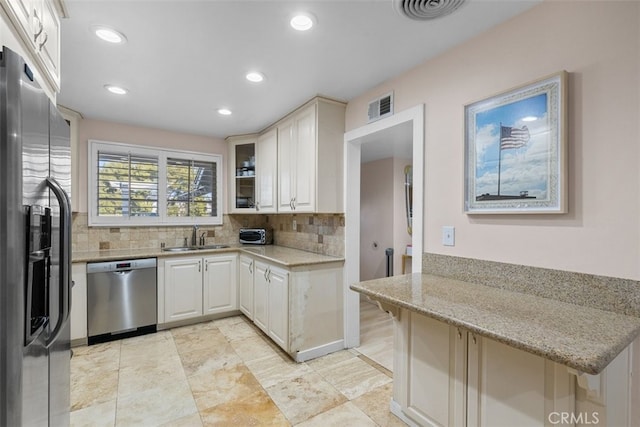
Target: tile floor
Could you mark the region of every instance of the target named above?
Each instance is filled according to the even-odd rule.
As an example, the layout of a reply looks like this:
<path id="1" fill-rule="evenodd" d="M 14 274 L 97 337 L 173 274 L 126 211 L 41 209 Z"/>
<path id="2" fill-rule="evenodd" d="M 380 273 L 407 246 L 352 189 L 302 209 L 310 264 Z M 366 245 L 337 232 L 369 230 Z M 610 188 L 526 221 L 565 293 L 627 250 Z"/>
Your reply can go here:
<path id="1" fill-rule="evenodd" d="M 242 315 L 159 332 L 154 334 L 86 347 L 75 348 L 71 368 L 72 426 L 363 426 L 404 426 L 402 422 L 389 412 L 392 384 L 391 372 L 354 350 L 345 350 L 303 363 L 295 363 Z"/>
<path id="2" fill-rule="evenodd" d="M 361 298 L 360 305 L 360 346 L 355 349 L 370 359 L 381 365 L 390 371 L 393 371 L 393 321 L 391 315 L 379 309 L 377 305 L 366 298 Z"/>

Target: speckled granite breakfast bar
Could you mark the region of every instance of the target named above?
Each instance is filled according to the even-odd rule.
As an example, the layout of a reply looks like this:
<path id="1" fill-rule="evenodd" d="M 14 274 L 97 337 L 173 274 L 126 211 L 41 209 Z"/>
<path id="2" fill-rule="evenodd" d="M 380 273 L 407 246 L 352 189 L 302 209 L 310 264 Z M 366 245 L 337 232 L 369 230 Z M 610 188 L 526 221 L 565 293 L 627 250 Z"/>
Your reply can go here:
<path id="1" fill-rule="evenodd" d="M 442 275 L 416 273 L 411 275 L 397 276 L 353 284 L 350 288 L 378 301 L 407 309 L 468 330 L 472 332 L 549 359 L 589 374 L 598 374 L 626 347 L 640 334 L 640 318 L 628 306 L 622 313 L 618 304 L 606 309 L 598 302 L 587 304 L 592 300 L 597 300 L 599 291 L 609 296 L 612 292 L 622 300 L 637 300 L 640 285 L 632 281 L 623 281 L 623 290 L 635 293 L 626 297 L 617 282 L 610 286 L 616 288 L 615 292 L 605 286 L 596 286 L 591 289 L 583 289 L 581 296 L 575 298 L 576 303 L 566 301 L 569 296 L 566 285 L 556 283 L 555 287 L 561 298 L 554 298 L 549 283 L 541 283 L 537 292 L 546 292 L 545 297 L 528 291 L 528 286 L 522 286 L 523 279 L 513 288 L 509 288 L 507 278 L 494 285 L 474 283 L 472 274 L 464 281 Z M 469 260 L 446 257 L 446 264 L 451 266 L 452 275 L 459 274 L 455 267 L 456 263 L 469 263 Z M 536 289 L 535 282 L 543 273 L 548 275 L 554 270 L 536 269 L 535 274 L 528 279 L 532 282 L 531 288 Z M 441 267 L 437 273 L 447 274 Z M 534 273 L 530 267 L 526 267 L 529 274 Z M 434 262 L 432 266 L 440 265 Z"/>

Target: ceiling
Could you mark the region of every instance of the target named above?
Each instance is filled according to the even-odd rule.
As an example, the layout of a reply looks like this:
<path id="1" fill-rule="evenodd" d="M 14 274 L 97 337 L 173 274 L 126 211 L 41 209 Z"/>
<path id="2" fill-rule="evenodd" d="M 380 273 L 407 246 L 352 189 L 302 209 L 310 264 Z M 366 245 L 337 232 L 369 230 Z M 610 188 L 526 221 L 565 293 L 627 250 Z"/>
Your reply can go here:
<path id="1" fill-rule="evenodd" d="M 58 103 L 81 113 L 83 117 L 222 138 L 231 135 L 260 131 L 317 94 L 347 101 L 399 74 L 530 8 L 542 0 L 470 0 L 452 14 L 430 21 L 416 21 L 400 15 L 393 7 L 393 0 L 326 0 L 304 1 L 282 0 L 136 0 L 132 1 L 64 0 L 69 17 L 62 20 L 61 49 L 62 83 Z M 96 24 L 106 25 L 124 33 L 127 39 L 125 44 L 111 45 L 95 37 L 89 28 Z M 305 33 L 293 30 L 287 23 L 296 11 L 312 12 L 317 24 Z M 264 73 L 266 80 L 259 84 L 247 82 L 244 75 L 253 69 Z M 130 90 L 126 96 L 113 95 L 103 88 L 106 84 L 120 85 Z M 216 110 L 223 106 L 233 111 L 232 116 L 220 116 Z"/>
<path id="2" fill-rule="evenodd" d="M 362 138 L 361 143 L 361 163 L 365 163 L 377 160 L 389 158 L 393 157 L 397 158 L 410 159 L 413 157 L 413 122 L 407 121 L 368 135 Z"/>

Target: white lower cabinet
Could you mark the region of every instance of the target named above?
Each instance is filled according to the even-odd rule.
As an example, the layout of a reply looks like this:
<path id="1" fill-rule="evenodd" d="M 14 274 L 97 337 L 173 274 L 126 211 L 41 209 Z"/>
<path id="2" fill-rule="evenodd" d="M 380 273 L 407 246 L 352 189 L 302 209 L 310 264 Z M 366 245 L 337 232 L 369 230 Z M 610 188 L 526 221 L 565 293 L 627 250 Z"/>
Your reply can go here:
<path id="1" fill-rule="evenodd" d="M 239 308 L 243 314 L 245 314 L 250 320 L 254 320 L 254 281 L 253 277 L 254 265 L 254 261 L 251 257 L 244 255 L 240 255 L 239 260 L 239 274 L 238 278 L 239 294 Z"/>
<path id="2" fill-rule="evenodd" d="M 202 258 L 180 258 L 165 261 L 165 300 L 164 311 L 165 317 L 164 322 L 170 322 L 201 316 L 203 315 L 202 302 Z"/>
<path id="3" fill-rule="evenodd" d="M 203 310 L 205 315 L 229 312 L 238 308 L 237 287 L 237 254 L 206 257 L 203 260 L 204 265 L 203 284 Z"/>
<path id="4" fill-rule="evenodd" d="M 72 341 L 79 340 L 86 340 L 88 335 L 87 326 L 87 286 L 86 263 L 72 263 L 72 279 L 73 283 L 72 292 L 72 299 L 70 317 L 70 337 Z"/>
<path id="5" fill-rule="evenodd" d="M 268 289 L 266 277 L 268 265 L 262 262 L 254 261 L 253 288 L 254 314 L 253 321 L 260 329 L 267 333 L 268 327 Z"/>
<path id="6" fill-rule="evenodd" d="M 314 265 L 297 266 L 288 268 L 253 256 L 241 255 L 239 279 L 240 289 L 239 308 L 250 319 L 269 337 L 294 359 L 299 362 L 324 355 L 344 348 L 343 319 L 343 296 L 342 281 L 343 269 L 342 262 Z"/>
<path id="7" fill-rule="evenodd" d="M 255 311 L 254 323 L 261 329 L 275 342 L 282 348 L 288 351 L 289 349 L 288 342 L 289 308 L 288 304 L 289 296 L 289 273 L 282 269 L 263 262 L 255 261 L 254 285 Z"/>
<path id="8" fill-rule="evenodd" d="M 159 278 L 163 279 L 158 288 L 163 288 L 163 298 L 158 300 L 159 307 L 158 312 L 164 314 L 158 323 L 166 323 L 237 310 L 237 254 L 227 254 L 205 257 L 175 257 L 159 260 Z"/>
<path id="9" fill-rule="evenodd" d="M 253 320 L 258 327 L 283 349 L 288 351 L 288 309 L 289 273 L 282 269 L 260 261 L 253 261 L 253 299 L 254 303 Z"/>
<path id="10" fill-rule="evenodd" d="M 423 426 L 542 426 L 551 425 L 550 414 L 575 413 L 574 377 L 570 374 L 568 368 L 546 359 L 424 316 L 402 309 L 396 338 L 396 359 L 394 369 L 394 402 L 391 408 L 412 423 Z"/>

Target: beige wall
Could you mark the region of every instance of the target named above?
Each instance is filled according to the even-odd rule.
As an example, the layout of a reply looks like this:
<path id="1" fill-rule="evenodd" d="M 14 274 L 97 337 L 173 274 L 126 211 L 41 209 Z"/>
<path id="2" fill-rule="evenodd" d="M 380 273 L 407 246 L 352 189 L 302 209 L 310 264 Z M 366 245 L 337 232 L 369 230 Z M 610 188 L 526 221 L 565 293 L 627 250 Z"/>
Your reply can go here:
<path id="1" fill-rule="evenodd" d="M 386 260 L 385 249 L 390 247 L 394 249 L 394 276 L 402 273 L 402 255 L 405 251 L 407 244 L 411 244 L 411 237 L 407 232 L 407 226 L 405 214 L 404 183 L 404 167 L 411 163 L 411 159 L 393 158 L 387 158 L 361 164 L 361 191 L 360 196 L 361 204 L 360 239 L 360 280 L 368 280 L 386 276 Z M 374 241 L 379 245 L 374 247 Z"/>
<path id="2" fill-rule="evenodd" d="M 393 203 L 390 203 L 393 198 L 393 159 L 389 158 L 361 164 L 360 219 L 360 280 L 367 280 L 384 277 L 386 273 L 386 262 L 385 249 L 393 246 Z"/>
<path id="3" fill-rule="evenodd" d="M 346 111 L 346 129 L 351 130 L 366 124 L 367 102 L 391 90 L 395 92 L 395 111 L 401 111 L 419 104 L 425 104 L 425 252 L 430 252 L 635 279 L 640 278 L 640 2 L 584 1 L 546 1 L 527 12 L 442 55 L 421 65 L 351 101 Z M 564 215 L 546 215 L 468 216 L 463 213 L 464 141 L 463 106 L 469 103 L 556 72 L 563 69 L 569 71 L 569 213 Z M 442 225 L 456 226 L 456 247 L 443 247 L 440 242 Z"/>
<path id="4" fill-rule="evenodd" d="M 224 212 L 227 211 L 226 165 L 227 159 L 227 143 L 223 140 L 217 138 L 171 132 L 162 130 L 89 119 L 82 119 L 79 124 L 78 135 L 78 146 L 73 161 L 78 161 L 77 170 L 78 181 L 73 183 L 73 197 L 78 197 L 77 208 L 79 212 L 87 212 L 87 180 L 88 140 L 92 139 L 106 141 L 175 149 L 213 154 L 221 154 L 223 158 L 223 184 L 225 192 L 224 197 Z"/>

